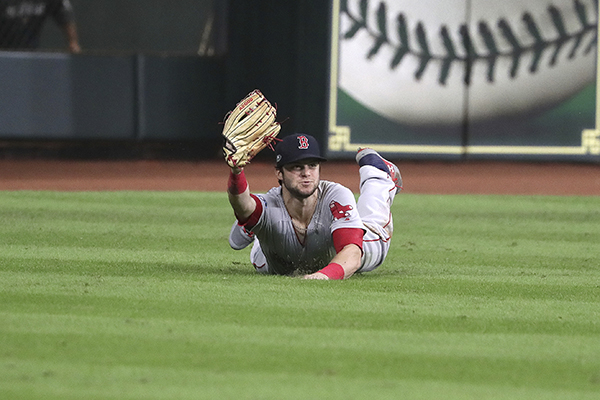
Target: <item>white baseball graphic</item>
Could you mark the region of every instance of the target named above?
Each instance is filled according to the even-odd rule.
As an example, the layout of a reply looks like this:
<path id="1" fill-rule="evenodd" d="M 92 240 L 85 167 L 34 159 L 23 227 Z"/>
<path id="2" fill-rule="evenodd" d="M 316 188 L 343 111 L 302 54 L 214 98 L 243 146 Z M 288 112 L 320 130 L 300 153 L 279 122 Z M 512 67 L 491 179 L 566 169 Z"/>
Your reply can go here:
<path id="1" fill-rule="evenodd" d="M 597 21 L 598 10 L 596 0 L 374 0 L 341 0 L 340 19 L 339 87 L 367 108 L 391 120 L 411 125 L 438 125 L 458 123 L 465 119 L 464 110 L 468 109 L 468 119 L 474 121 L 528 113 L 549 108 L 565 101 L 595 80 Z"/>

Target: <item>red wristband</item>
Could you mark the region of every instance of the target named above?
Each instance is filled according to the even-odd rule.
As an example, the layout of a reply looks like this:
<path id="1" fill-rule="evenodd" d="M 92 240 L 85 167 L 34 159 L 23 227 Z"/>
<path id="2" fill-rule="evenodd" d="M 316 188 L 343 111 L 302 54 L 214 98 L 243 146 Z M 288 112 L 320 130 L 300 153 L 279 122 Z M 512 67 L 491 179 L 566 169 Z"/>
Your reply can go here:
<path id="1" fill-rule="evenodd" d="M 331 263 L 322 269 L 317 272 L 319 272 L 325 275 L 331 280 L 339 280 L 344 279 L 345 275 L 345 273 L 343 267 L 339 264 L 335 263 Z"/>
<path id="2" fill-rule="evenodd" d="M 234 195 L 238 195 L 242 193 L 247 189 L 248 185 L 243 169 L 239 174 L 235 174 L 231 169 L 228 181 L 228 192 Z"/>

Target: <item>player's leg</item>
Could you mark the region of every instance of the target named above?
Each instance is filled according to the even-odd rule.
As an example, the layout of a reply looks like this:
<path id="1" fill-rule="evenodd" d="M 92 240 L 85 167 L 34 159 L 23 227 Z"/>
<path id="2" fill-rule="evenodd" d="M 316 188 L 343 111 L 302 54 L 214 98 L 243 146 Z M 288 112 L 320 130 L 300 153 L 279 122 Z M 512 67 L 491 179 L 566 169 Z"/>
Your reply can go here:
<path id="1" fill-rule="evenodd" d="M 368 272 L 373 270 L 383 263 L 388 253 L 390 247 L 391 237 L 383 238 L 378 234 L 368 228 L 363 239 L 363 256 L 361 262 L 361 266 L 357 272 Z"/>
<path id="2" fill-rule="evenodd" d="M 363 260 L 360 272 L 372 271 L 383 262 L 388 252 L 393 231 L 393 223 L 391 208 L 396 193 L 402 189 L 402 180 L 398 167 L 381 157 L 378 153 L 371 149 L 361 149 L 357 154 L 356 159 L 360 167 L 360 193 L 357 203 L 358 211 L 367 229 L 363 243 Z"/>
<path id="3" fill-rule="evenodd" d="M 356 161 L 361 168 L 367 165 L 374 167 L 389 174 L 388 178 L 392 180 L 396 188 L 396 193 L 402 189 L 402 178 L 399 169 L 396 165 L 385 159 L 374 150 L 369 148 L 358 149 L 356 157 Z M 361 178 L 361 184 L 363 183 L 362 176 Z"/>
<path id="4" fill-rule="evenodd" d="M 383 158 L 375 151 L 367 148 L 359 150 L 356 157 L 357 162 L 360 167 L 360 195 L 357 202 L 358 211 L 365 225 L 381 235 L 385 238 L 391 236 L 393 229 L 393 225 L 391 211 L 391 206 L 397 192 L 402 189 L 402 180 L 398 167 Z"/>

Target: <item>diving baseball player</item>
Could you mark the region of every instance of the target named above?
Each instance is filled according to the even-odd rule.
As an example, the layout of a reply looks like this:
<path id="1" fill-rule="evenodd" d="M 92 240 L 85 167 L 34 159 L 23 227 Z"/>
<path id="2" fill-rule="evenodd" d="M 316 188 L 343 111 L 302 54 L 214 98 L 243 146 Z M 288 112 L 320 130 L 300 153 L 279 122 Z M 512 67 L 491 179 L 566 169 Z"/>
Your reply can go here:
<path id="1" fill-rule="evenodd" d="M 321 155 L 319 145 L 313 136 L 302 134 L 295 134 L 286 137 L 277 144 L 275 173 L 280 185 L 271 189 L 265 194 L 251 194 L 244 173 L 243 167 L 231 166 L 228 184 L 228 197 L 237 219 L 230 232 L 229 243 L 233 249 L 242 249 L 253 243 L 250 258 L 256 270 L 260 273 L 299 276 L 308 279 L 345 279 L 358 272 L 371 271 L 383 263 L 389 249 L 393 226 L 390 208 L 396 194 L 403 187 L 399 169 L 371 149 L 360 149 L 355 158 L 360 167 L 360 195 L 357 202 L 351 191 L 340 184 L 320 179 L 320 163 L 326 160 Z"/>

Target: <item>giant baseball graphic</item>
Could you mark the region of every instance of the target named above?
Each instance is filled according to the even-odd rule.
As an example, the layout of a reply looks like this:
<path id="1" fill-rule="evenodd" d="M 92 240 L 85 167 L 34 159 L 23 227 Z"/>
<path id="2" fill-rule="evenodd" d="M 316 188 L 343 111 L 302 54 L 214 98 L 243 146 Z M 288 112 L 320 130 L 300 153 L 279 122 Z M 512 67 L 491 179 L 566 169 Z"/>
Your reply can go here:
<path id="1" fill-rule="evenodd" d="M 469 120 L 476 121 L 527 114 L 548 109 L 568 99 L 595 80 L 597 0 L 587 0 L 342 0 L 340 4 L 339 87 L 364 106 L 382 116 L 399 123 L 417 126 L 454 124 L 464 120 L 466 111 Z"/>

